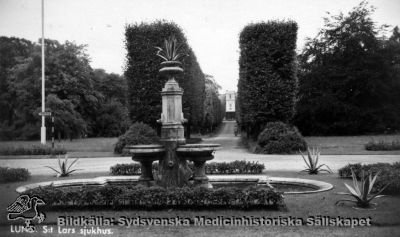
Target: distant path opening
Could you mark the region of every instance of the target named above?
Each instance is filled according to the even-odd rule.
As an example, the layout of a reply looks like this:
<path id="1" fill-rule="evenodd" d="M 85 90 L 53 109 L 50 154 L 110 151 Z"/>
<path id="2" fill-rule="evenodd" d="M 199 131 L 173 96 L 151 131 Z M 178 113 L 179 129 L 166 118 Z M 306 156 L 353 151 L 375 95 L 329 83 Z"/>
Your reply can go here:
<path id="1" fill-rule="evenodd" d="M 201 143 L 216 143 L 221 144 L 222 148 L 221 150 L 230 150 L 235 149 L 246 150 L 246 149 L 241 143 L 239 134 L 235 137 L 234 132 L 236 121 L 223 121 L 222 127 L 221 128 L 216 136 L 208 138 L 203 138 L 203 142 Z"/>

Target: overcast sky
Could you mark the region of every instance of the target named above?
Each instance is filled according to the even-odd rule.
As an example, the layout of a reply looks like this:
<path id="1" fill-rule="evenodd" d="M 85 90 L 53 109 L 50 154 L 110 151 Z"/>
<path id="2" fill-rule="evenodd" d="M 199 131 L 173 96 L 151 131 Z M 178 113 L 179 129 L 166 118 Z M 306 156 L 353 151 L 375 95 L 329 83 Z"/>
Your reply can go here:
<path id="1" fill-rule="evenodd" d="M 149 22 L 159 19 L 173 21 L 182 27 L 196 55 L 204 73 L 212 74 L 222 87 L 222 94 L 227 90 L 237 90 L 239 48 L 238 36 L 242 28 L 249 23 L 263 21 L 289 19 L 295 20 L 299 26 L 297 48 L 302 49 L 305 37 L 314 37 L 323 24 L 323 18 L 328 11 L 335 15 L 341 11 L 346 13 L 359 3 L 360 0 L 189 0 L 45 0 L 45 37 L 58 40 L 62 42 L 66 40 L 73 41 L 78 44 L 88 44 L 87 51 L 91 59 L 92 68 L 102 68 L 109 72 L 122 74 L 124 69 L 126 51 L 124 47 L 124 27 L 126 23 Z M 41 0 L 0 0 L 0 36 L 14 36 L 36 41 L 41 37 Z M 380 24 L 400 25 L 400 0 L 370 0 L 371 4 L 378 7 L 372 18 Z"/>

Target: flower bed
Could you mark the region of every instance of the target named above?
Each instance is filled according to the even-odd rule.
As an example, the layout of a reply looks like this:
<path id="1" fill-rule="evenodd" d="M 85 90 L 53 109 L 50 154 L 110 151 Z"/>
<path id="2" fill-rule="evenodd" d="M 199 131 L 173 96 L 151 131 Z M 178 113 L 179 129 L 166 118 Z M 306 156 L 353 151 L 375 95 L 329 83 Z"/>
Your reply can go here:
<path id="1" fill-rule="evenodd" d="M 207 163 L 205 168 L 206 174 L 260 174 L 265 168 L 264 164 L 260 164 L 257 162 L 235 161 L 231 162 L 215 162 Z M 110 170 L 111 175 L 141 175 L 140 164 L 136 163 L 132 163 L 130 164 L 118 164 L 111 167 Z M 158 170 L 158 164 L 154 162 L 153 167 L 153 172 Z M 189 167 L 193 170 L 193 163 L 189 163 Z"/>

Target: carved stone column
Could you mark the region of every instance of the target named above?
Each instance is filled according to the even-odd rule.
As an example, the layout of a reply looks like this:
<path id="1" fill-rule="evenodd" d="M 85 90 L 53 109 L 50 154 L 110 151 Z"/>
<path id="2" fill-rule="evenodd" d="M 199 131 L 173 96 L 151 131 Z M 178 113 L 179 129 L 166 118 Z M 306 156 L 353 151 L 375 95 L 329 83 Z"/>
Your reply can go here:
<path id="1" fill-rule="evenodd" d="M 182 99 L 183 91 L 179 86 L 174 77 L 183 72 L 180 62 L 174 61 L 168 61 L 161 63 L 162 67 L 159 71 L 161 75 L 166 76 L 168 79 L 161 93 L 162 97 L 162 111 L 161 118 L 157 121 L 162 124 L 161 131 L 161 141 L 166 150 L 164 158 L 160 161 L 159 168 L 159 185 L 166 187 L 181 187 L 188 184 L 188 180 L 191 175 L 191 171 L 185 159 L 181 159 L 177 156 L 176 151 L 177 147 L 181 144 L 185 144 L 185 140 L 183 123 L 187 121 L 183 118 L 182 107 Z"/>

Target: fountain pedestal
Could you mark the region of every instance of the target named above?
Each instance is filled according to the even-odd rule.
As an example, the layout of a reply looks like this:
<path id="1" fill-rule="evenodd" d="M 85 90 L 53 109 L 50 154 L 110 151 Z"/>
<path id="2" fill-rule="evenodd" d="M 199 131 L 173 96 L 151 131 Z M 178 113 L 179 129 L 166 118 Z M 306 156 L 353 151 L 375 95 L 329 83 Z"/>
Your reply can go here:
<path id="1" fill-rule="evenodd" d="M 161 131 L 161 142 L 165 148 L 166 152 L 163 159 L 159 162 L 159 177 L 158 181 L 161 186 L 168 187 L 180 187 L 188 185 L 188 180 L 191 175 L 191 171 L 187 164 L 187 160 L 177 157 L 176 150 L 180 145 L 185 144 L 184 130 L 183 123 L 187 121 L 183 118 L 182 105 L 182 99 L 183 91 L 179 86 L 175 79 L 175 76 L 180 74 L 184 71 L 181 67 L 181 63 L 176 61 L 167 61 L 162 63 L 162 67 L 159 71 L 161 75 L 166 76 L 168 79 L 161 93 L 162 99 L 162 111 L 161 118 L 157 121 L 162 124 Z"/>

